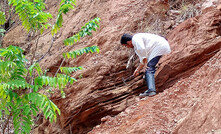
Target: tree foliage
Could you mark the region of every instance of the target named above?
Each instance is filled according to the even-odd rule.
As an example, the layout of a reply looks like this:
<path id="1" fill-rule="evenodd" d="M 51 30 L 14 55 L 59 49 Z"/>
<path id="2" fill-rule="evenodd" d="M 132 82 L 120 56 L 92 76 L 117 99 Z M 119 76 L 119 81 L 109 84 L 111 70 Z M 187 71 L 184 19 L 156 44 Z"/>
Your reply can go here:
<path id="1" fill-rule="evenodd" d="M 0 116 L 2 115 L 2 111 L 8 115 L 12 114 L 15 133 L 29 133 L 31 129 L 31 125 L 33 124 L 32 119 L 33 116 L 36 116 L 40 109 L 42 111 L 46 119 L 49 118 L 50 122 L 56 121 L 56 112 L 60 115 L 60 111 L 54 103 L 46 96 L 37 92 L 40 89 L 44 89 L 48 84 L 53 87 L 65 88 L 63 87 L 69 83 L 66 82 L 73 82 L 69 79 L 64 77 L 60 77 L 59 75 L 55 78 L 45 76 L 41 73 L 42 71 L 39 65 L 34 67 L 32 66 L 28 68 L 26 66 L 27 61 L 22 53 L 24 51 L 18 47 L 14 46 L 8 46 L 10 47 L 0 49 L 0 96 L 1 100 L 0 107 Z M 28 75 L 32 76 L 32 75 L 35 70 L 38 72 L 38 77 L 34 77 L 34 83 L 28 81 L 24 78 Z M 34 91 L 29 92 L 31 88 Z"/>
<path id="2" fill-rule="evenodd" d="M 55 24 L 52 26 L 52 30 L 50 31 L 52 31 L 52 35 L 56 34 L 60 29 L 62 27 L 63 19 L 63 15 L 61 14 L 66 14 L 69 10 L 74 8 L 75 5 L 76 7 L 76 0 L 61 0 L 60 5 L 60 9 L 59 7 L 58 13 Z"/>
<path id="3" fill-rule="evenodd" d="M 31 30 L 35 31 L 40 30 L 41 33 L 43 33 L 43 30 L 49 28 L 47 27 L 51 25 L 48 22 L 49 19 L 52 18 L 52 15 L 43 11 L 45 8 L 45 4 L 43 0 L 8 0 L 10 6 L 11 5 L 14 7 L 16 12 L 19 16 L 21 21 L 22 21 L 22 24 L 27 31 L 28 32 Z"/>
<path id="4" fill-rule="evenodd" d="M 80 66 L 81 67 L 62 67 L 60 68 L 61 72 L 63 72 L 68 75 L 76 71 L 81 70 L 84 68 Z"/>
<path id="5" fill-rule="evenodd" d="M 52 122 L 56 121 L 57 115 L 60 115 L 61 113 L 59 109 L 46 95 L 39 93 L 40 90 L 45 90 L 49 88 L 56 88 L 60 89 L 61 95 L 62 97 L 66 97 L 63 89 L 69 84 L 72 84 L 77 80 L 70 75 L 76 71 L 84 69 L 81 67 L 60 67 L 60 73 L 53 77 L 47 76 L 41 68 L 39 63 L 35 62 L 31 65 L 27 64 L 31 62 L 26 59 L 22 49 L 19 47 L 12 45 L 6 48 L 0 48 L 0 118 L 7 115 L 9 120 L 11 116 L 13 120 L 14 130 L 14 134 L 23 133 L 30 133 L 31 128 L 34 123 L 33 117 L 37 116 L 38 113 L 43 113 L 44 117 L 52 123 Z M 18 15 L 24 27 L 28 32 L 30 31 L 43 33 L 44 29 L 51 28 L 51 33 L 53 37 L 59 30 L 62 26 L 63 20 L 63 14 L 65 14 L 71 9 L 73 9 L 76 4 L 76 0 L 61 0 L 60 5 L 56 19 L 55 24 L 51 26 L 48 22 L 53 16 L 49 13 L 45 12 L 45 5 L 44 0 L 8 0 L 8 4 L 14 7 L 15 11 Z M 68 45 L 72 45 L 83 37 L 87 35 L 91 35 L 93 30 L 94 32 L 99 26 L 100 18 L 95 18 L 84 25 L 78 33 L 72 37 L 65 40 L 64 44 Z M 92 46 L 69 52 L 63 53 L 64 59 L 72 58 L 72 59 L 85 53 L 90 53 L 99 52 L 99 48 L 96 46 Z M 0 25 L 2 25 L 6 22 L 4 12 L 0 12 Z"/>
<path id="6" fill-rule="evenodd" d="M 96 46 L 92 46 L 90 47 L 82 48 L 82 49 L 69 52 L 63 54 L 64 58 L 72 58 L 72 59 L 77 57 L 78 56 L 82 55 L 82 54 L 91 52 L 92 53 L 96 52 L 99 53 L 99 48 Z"/>
<path id="7" fill-rule="evenodd" d="M 101 18 L 96 18 L 92 20 L 85 24 L 85 26 L 83 26 L 79 32 L 71 37 L 65 40 L 64 43 L 66 45 L 73 45 L 75 43 L 81 39 L 79 38 L 81 38 L 87 35 L 91 35 L 92 33 L 92 31 L 96 31 L 96 27 L 97 28 L 99 27 L 100 19 Z"/>

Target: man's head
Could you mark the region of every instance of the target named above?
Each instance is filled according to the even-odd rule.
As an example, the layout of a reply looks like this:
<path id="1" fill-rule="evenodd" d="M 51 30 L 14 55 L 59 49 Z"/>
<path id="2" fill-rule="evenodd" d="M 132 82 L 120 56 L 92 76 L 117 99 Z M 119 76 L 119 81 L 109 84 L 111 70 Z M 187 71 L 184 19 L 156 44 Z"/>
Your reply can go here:
<path id="1" fill-rule="evenodd" d="M 129 34 L 125 34 L 121 37 L 121 41 L 120 41 L 122 45 L 123 45 L 129 48 L 133 48 L 132 42 L 132 38 L 133 36 Z"/>

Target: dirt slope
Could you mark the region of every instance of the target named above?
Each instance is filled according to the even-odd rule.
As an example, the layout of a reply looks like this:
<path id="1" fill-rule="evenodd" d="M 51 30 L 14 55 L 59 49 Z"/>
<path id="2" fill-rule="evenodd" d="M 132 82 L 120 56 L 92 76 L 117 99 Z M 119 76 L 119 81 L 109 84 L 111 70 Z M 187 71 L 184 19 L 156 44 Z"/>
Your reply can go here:
<path id="1" fill-rule="evenodd" d="M 125 110 L 115 117 L 108 117 L 102 118 L 105 122 L 95 128 L 89 133 L 91 134 L 155 134 L 175 133 L 182 134 L 203 134 L 216 131 L 221 129 L 221 122 L 220 113 L 221 107 L 219 101 L 221 98 L 220 79 L 220 75 L 221 71 L 220 66 L 221 53 L 219 52 L 213 57 L 208 61 L 198 68 L 197 71 L 190 71 L 191 75 L 187 77 L 183 77 L 178 80 L 173 86 L 163 92 L 158 94 L 157 96 L 139 101 Z"/>
<path id="2" fill-rule="evenodd" d="M 170 87 L 160 93 L 156 96 L 139 101 L 125 110 L 115 117 L 106 117 L 102 119 L 104 122 L 89 133 L 92 134 L 96 134 L 101 133 L 110 134 L 141 134 L 146 133 L 150 134 L 155 133 L 159 134 L 164 133 L 194 134 L 211 133 L 220 133 L 221 123 L 220 113 L 221 107 L 219 101 L 221 98 L 221 53 L 220 49 L 221 45 L 220 30 L 219 24 L 221 20 L 220 16 L 221 12 L 214 8 L 202 15 L 184 22 L 171 32 L 168 36 L 173 51 L 171 55 L 165 60 L 167 71 L 163 76 L 168 77 L 172 76 L 174 77 L 171 81 Z M 178 74 L 175 78 L 174 76 L 173 71 Z M 158 75 L 164 70 L 162 70 Z"/>
<path id="3" fill-rule="evenodd" d="M 156 75 L 158 91 L 163 91 L 153 98 L 149 98 L 141 101 L 135 96 L 147 89 L 141 75 L 130 81 L 125 86 L 122 81 L 122 77 L 126 78 L 131 75 L 139 60 L 136 60 L 134 66 L 126 70 L 126 65 L 130 51 L 120 45 L 119 41 L 122 34 L 127 33 L 145 32 L 149 29 L 148 24 L 160 19 L 159 27 L 165 24 L 175 25 L 168 18 L 165 13 L 169 10 L 169 5 L 167 0 L 83 0 L 78 0 L 76 9 L 65 16 L 64 26 L 56 37 L 54 45 L 48 56 L 41 61 L 41 65 L 50 69 L 49 75 L 54 74 L 62 61 L 61 53 L 93 45 L 98 45 L 100 48 L 100 54 L 88 54 L 73 60 L 66 60 L 64 66 L 82 66 L 86 69 L 72 75 L 77 77 L 82 72 L 83 78 L 78 80 L 74 85 L 70 85 L 65 91 L 67 96 L 64 100 L 60 98 L 60 93 L 58 92 L 51 97 L 58 106 L 62 112 L 56 124 L 50 125 L 48 121 L 42 120 L 38 121 L 39 125 L 32 133 L 86 133 L 92 131 L 89 133 L 200 133 L 209 132 L 213 129 L 219 129 L 220 121 L 218 100 L 220 96 L 220 45 L 221 41 L 220 36 L 220 11 L 213 7 L 207 10 L 200 16 L 190 19 L 179 25 L 172 31 L 167 29 L 169 33 L 167 37 L 171 45 L 172 50 L 172 54 L 163 57 Z M 63 46 L 63 40 L 77 32 L 83 24 L 95 17 L 99 17 L 102 19 L 100 29 L 91 36 L 85 38 L 75 45 L 67 47 Z M 19 24 L 4 37 L 3 45 L 11 44 L 22 46 L 26 51 L 28 56 L 32 55 L 34 40 L 29 45 L 27 35 Z M 51 38 L 50 33 L 45 33 L 39 40 L 39 45 L 36 59 L 40 58 L 50 47 Z M 53 0 L 46 0 L 48 11 L 55 15 L 57 8 L 57 2 Z M 101 118 L 103 123 L 91 131 L 93 127 L 101 123 Z M 114 116 L 120 114 L 115 117 L 104 117 L 108 115 Z M 210 113 L 216 115 L 214 118 Z M 168 28 L 173 26 L 165 26 Z M 178 0 L 174 3 L 179 3 Z"/>

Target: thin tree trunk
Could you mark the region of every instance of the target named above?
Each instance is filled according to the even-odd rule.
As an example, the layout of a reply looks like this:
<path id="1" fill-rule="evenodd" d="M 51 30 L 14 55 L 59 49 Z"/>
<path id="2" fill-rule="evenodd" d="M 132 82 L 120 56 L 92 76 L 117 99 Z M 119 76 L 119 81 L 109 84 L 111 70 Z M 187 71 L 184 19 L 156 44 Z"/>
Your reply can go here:
<path id="1" fill-rule="evenodd" d="M 12 115 L 12 113 L 9 114 L 11 115 L 9 115 L 6 123 L 3 129 L 3 134 L 5 134 L 5 130 L 7 126 Z"/>
<path id="2" fill-rule="evenodd" d="M 44 58 L 50 51 L 54 43 L 55 37 L 54 35 L 51 42 L 51 45 L 46 53 L 38 60 L 35 62 L 40 62 L 43 58 L 44 60 Z"/>
<path id="3" fill-rule="evenodd" d="M 40 36 L 38 36 L 38 38 L 36 40 L 35 50 L 34 50 L 32 59 L 31 60 L 31 66 L 33 64 L 35 57 L 38 45 L 38 43 Z"/>
<path id="4" fill-rule="evenodd" d="M 3 12 L 5 12 L 7 7 L 6 4 L 7 4 L 7 0 L 4 0 L 3 8 Z"/>
<path id="5" fill-rule="evenodd" d="M 65 58 L 64 58 L 61 63 L 59 67 L 54 76 L 55 78 L 56 76 L 59 71 L 65 60 Z"/>

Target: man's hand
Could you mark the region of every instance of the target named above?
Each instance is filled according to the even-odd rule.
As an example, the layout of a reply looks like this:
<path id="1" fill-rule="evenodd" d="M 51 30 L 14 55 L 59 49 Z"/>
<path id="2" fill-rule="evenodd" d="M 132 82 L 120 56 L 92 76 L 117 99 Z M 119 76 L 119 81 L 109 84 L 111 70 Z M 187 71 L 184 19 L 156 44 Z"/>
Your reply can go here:
<path id="1" fill-rule="evenodd" d="M 140 63 L 139 65 L 134 72 L 133 75 L 135 77 L 139 75 L 140 71 L 144 66 L 145 65 Z M 146 65 L 146 63 L 147 59 L 145 57 L 144 60 L 143 60 Z"/>
<path id="2" fill-rule="evenodd" d="M 149 69 L 148 65 L 145 70 L 145 72 Z"/>
<path id="3" fill-rule="evenodd" d="M 139 75 L 139 70 L 136 69 L 133 74 L 134 78 L 135 77 Z"/>

